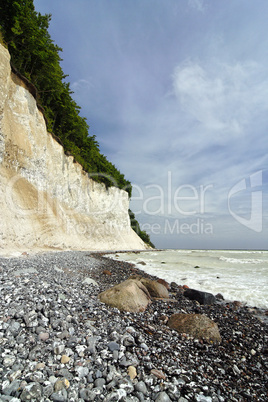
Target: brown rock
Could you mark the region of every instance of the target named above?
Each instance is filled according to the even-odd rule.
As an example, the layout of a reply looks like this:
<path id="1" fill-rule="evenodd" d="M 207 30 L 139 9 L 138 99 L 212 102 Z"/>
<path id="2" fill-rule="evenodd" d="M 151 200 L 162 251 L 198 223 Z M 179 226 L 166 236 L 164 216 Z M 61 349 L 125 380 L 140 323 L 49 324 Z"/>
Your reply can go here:
<path id="1" fill-rule="evenodd" d="M 70 359 L 71 358 L 66 355 L 62 355 L 61 359 L 61 363 L 63 364 L 67 364 L 70 360 Z"/>
<path id="2" fill-rule="evenodd" d="M 137 372 L 135 367 L 133 366 L 129 366 L 127 370 L 127 372 L 131 380 L 132 380 L 137 376 Z"/>
<path id="3" fill-rule="evenodd" d="M 142 275 L 138 274 L 134 274 L 132 275 L 127 279 L 132 279 L 141 280 L 142 279 Z"/>
<path id="4" fill-rule="evenodd" d="M 45 363 L 40 362 L 42 363 L 37 363 L 35 367 L 34 366 L 34 371 L 39 370 L 43 370 L 41 369 L 45 368 Z"/>
<path id="5" fill-rule="evenodd" d="M 113 274 L 108 270 L 104 270 L 103 273 L 105 275 L 111 276 Z"/>
<path id="6" fill-rule="evenodd" d="M 163 372 L 163 371 L 156 369 L 152 369 L 151 372 L 151 374 L 155 375 L 157 378 L 165 380 L 166 379 L 166 375 Z"/>
<path id="7" fill-rule="evenodd" d="M 185 333 L 193 336 L 198 339 L 204 339 L 208 341 L 211 341 L 216 343 L 221 342 L 221 338 L 217 324 L 206 316 L 199 314 L 186 314 L 178 313 L 172 315 L 169 320 L 167 324 L 171 329 L 174 329 L 180 333 Z"/>
<path id="8" fill-rule="evenodd" d="M 140 281 L 147 289 L 151 297 L 162 298 L 169 298 L 169 294 L 167 289 L 164 285 L 160 283 L 155 280 L 151 280 L 146 278 L 142 278 Z"/>
<path id="9" fill-rule="evenodd" d="M 159 317 L 159 321 L 163 324 L 166 324 L 168 321 L 168 316 L 164 315 L 163 315 Z"/>
<path id="10" fill-rule="evenodd" d="M 243 306 L 242 302 L 238 301 L 233 301 L 233 309 L 236 310 L 237 310 Z"/>
<path id="11" fill-rule="evenodd" d="M 170 289 L 170 286 L 168 282 L 163 279 L 159 278 L 158 280 L 157 278 L 157 282 L 163 285 L 168 289 Z"/>
<path id="12" fill-rule="evenodd" d="M 67 389 L 71 386 L 70 385 L 69 381 L 65 378 L 61 379 L 59 379 L 55 382 L 54 386 L 54 390 L 57 392 L 58 392 L 63 389 Z"/>
<path id="13" fill-rule="evenodd" d="M 98 297 L 100 301 L 112 307 L 118 308 L 121 311 L 137 312 L 141 312 L 145 310 L 148 305 L 151 301 L 150 295 L 148 291 L 144 285 L 138 280 L 133 279 L 129 279 L 99 294 Z"/>

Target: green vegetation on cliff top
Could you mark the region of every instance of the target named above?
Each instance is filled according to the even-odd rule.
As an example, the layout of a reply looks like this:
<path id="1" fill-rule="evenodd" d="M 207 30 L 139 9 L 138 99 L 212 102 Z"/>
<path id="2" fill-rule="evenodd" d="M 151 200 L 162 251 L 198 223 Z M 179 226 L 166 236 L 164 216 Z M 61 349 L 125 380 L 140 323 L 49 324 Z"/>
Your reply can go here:
<path id="1" fill-rule="evenodd" d="M 59 54 L 62 50 L 52 40 L 48 31 L 51 15 L 42 15 L 35 11 L 33 0 L 0 0 L 0 42 L 6 45 L 11 55 L 11 63 L 15 71 L 28 80 L 38 103 L 43 109 L 48 129 L 63 146 L 66 154 L 73 155 L 75 159 L 94 180 L 104 183 L 106 187 L 115 186 L 126 191 L 131 196 L 132 185 L 117 168 L 100 152 L 99 145 L 94 135 L 89 136 L 89 127 L 85 118 L 80 116 L 80 108 L 72 98 L 71 94 L 70 85 L 66 80 L 67 76 L 63 73 L 60 63 L 62 59 Z M 131 224 L 133 228 L 145 242 L 153 246 L 147 233 L 140 230 L 139 225 L 135 218 L 134 214 L 130 211 Z"/>

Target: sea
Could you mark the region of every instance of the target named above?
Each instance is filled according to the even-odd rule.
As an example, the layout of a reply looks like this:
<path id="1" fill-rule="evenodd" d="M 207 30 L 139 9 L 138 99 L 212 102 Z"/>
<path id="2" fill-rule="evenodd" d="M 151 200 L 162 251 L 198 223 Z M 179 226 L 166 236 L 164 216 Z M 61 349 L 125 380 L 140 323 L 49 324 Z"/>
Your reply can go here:
<path id="1" fill-rule="evenodd" d="M 149 274 L 165 279 L 168 283 L 175 282 L 179 285 L 186 285 L 191 288 L 209 292 L 215 295 L 219 293 L 228 301 L 240 301 L 251 307 L 257 307 L 263 309 L 268 309 L 268 251 L 232 250 L 176 250 L 169 249 L 165 250 L 157 250 L 137 252 L 128 252 L 105 255 L 116 260 L 126 261 L 132 263 L 138 268 Z"/>

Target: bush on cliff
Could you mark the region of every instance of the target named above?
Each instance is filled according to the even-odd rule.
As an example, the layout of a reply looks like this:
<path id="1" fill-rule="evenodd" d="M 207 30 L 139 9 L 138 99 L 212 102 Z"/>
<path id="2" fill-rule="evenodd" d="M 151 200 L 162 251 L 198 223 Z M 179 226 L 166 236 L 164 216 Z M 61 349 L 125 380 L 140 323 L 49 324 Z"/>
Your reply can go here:
<path id="1" fill-rule="evenodd" d="M 143 241 L 150 246 L 150 247 L 155 248 L 155 245 L 151 242 L 150 237 L 146 232 L 141 230 L 139 223 L 136 219 L 135 216 L 135 215 L 129 208 L 129 215 L 132 229 L 136 232 Z"/>

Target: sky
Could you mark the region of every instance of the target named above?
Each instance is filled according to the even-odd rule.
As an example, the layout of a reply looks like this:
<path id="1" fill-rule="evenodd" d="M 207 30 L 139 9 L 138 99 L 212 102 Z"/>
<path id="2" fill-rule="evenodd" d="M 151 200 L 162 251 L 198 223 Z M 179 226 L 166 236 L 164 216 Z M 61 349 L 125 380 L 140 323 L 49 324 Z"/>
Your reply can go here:
<path id="1" fill-rule="evenodd" d="M 268 0 L 121 0 L 34 0 L 36 10 L 42 14 L 52 14 L 49 32 L 56 44 L 62 48 L 62 67 L 70 82 L 73 95 L 90 127 L 89 135 L 96 135 L 102 153 L 131 181 L 133 188 L 130 206 L 141 226 L 148 233 L 156 248 L 202 249 L 267 249 L 268 229 L 268 26 Z"/>

